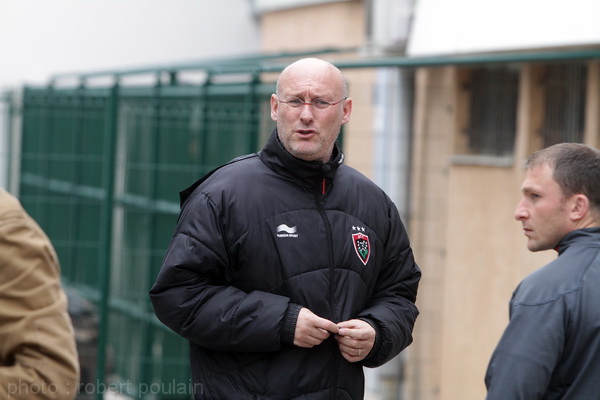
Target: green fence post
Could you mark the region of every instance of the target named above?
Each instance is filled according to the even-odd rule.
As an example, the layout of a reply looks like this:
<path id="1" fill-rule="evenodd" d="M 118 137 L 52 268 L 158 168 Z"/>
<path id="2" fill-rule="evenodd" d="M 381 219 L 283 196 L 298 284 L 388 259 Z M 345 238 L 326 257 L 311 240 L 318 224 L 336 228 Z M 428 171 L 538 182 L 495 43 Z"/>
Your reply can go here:
<path id="1" fill-rule="evenodd" d="M 103 250 L 100 254 L 100 269 L 99 273 L 100 291 L 99 312 L 100 316 L 98 338 L 97 377 L 96 400 L 102 400 L 104 394 L 102 389 L 106 389 L 105 376 L 107 338 L 109 322 L 109 302 L 112 254 L 112 236 L 114 209 L 114 192 L 116 161 L 116 142 L 118 122 L 119 83 L 117 77 L 111 90 L 109 105 L 103 169 L 103 180 L 105 184 L 104 191 L 105 195 L 103 208 L 101 214 L 101 246 Z"/>
<path id="2" fill-rule="evenodd" d="M 209 100 L 209 90 L 211 83 L 212 85 L 213 74 L 212 70 L 207 70 L 207 75 L 204 83 L 200 85 L 200 92 L 198 97 L 199 105 L 201 112 L 201 123 L 199 131 L 200 139 L 200 150 L 198 167 L 198 176 L 200 177 L 207 173 L 212 167 L 207 165 L 208 153 L 208 142 L 209 134 L 208 130 L 209 124 L 208 122 L 210 118 L 209 113 L 210 108 L 208 104 Z"/>
<path id="3" fill-rule="evenodd" d="M 13 159 L 17 155 L 13 154 L 14 149 L 13 126 L 15 117 L 16 119 L 15 104 L 14 105 L 15 99 L 14 92 L 10 91 L 6 91 L 0 101 L 5 102 L 6 106 L 5 112 L 6 120 L 5 128 L 6 136 L 6 156 L 5 160 L 6 170 L 4 178 L 6 181 L 6 186 L 10 191 L 14 191 L 15 187 L 12 181 L 13 175 Z"/>
<path id="4" fill-rule="evenodd" d="M 154 121 L 154 140 L 152 161 L 156 167 L 159 163 L 160 139 L 161 129 L 162 95 L 161 91 L 163 86 L 160 75 L 161 74 L 157 74 L 153 95 Z M 151 322 L 145 322 L 148 327 L 148 332 L 141 347 L 143 352 L 142 357 L 143 361 L 152 359 L 152 348 L 154 337 L 154 329 L 152 329 Z M 141 384 L 152 385 L 153 369 L 149 361 L 145 361 L 141 369 Z M 152 181 L 149 194 L 153 200 L 158 200 L 158 177 L 159 169 L 155 167 L 152 172 Z M 151 211 L 149 217 L 150 221 L 149 226 L 154 228 L 156 223 L 156 211 Z M 175 85 L 177 80 L 174 71 L 169 76 L 169 85 Z M 150 235 L 150 241 L 147 248 L 154 249 L 157 245 L 154 241 L 155 235 Z M 155 277 L 151 276 L 148 284 L 148 288 L 152 287 Z"/>
<path id="5" fill-rule="evenodd" d="M 248 108 L 247 112 L 250 119 L 250 123 L 248 123 L 248 131 L 247 133 L 250 137 L 248 153 L 258 151 L 260 132 L 260 120 L 259 116 L 260 108 L 260 96 L 258 92 L 260 86 L 262 83 L 259 69 L 252 72 L 252 78 L 250 82 L 250 86 L 249 97 L 246 104 Z"/>

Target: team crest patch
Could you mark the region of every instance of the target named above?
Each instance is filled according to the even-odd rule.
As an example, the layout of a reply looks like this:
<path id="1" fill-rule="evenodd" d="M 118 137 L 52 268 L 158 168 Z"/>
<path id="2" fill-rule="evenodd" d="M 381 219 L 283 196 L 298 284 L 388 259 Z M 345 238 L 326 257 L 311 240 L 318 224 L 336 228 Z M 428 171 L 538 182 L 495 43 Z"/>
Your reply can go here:
<path id="1" fill-rule="evenodd" d="M 359 233 L 352 234 L 353 245 L 357 255 L 364 265 L 366 265 L 369 259 L 370 253 L 370 245 L 369 238 L 366 234 Z"/>

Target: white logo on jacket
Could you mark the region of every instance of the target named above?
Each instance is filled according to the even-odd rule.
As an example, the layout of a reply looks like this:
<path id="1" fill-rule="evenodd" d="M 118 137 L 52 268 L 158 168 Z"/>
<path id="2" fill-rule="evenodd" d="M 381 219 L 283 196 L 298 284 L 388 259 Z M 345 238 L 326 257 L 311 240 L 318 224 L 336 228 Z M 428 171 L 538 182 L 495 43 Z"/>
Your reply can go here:
<path id="1" fill-rule="evenodd" d="M 289 226 L 285 224 L 280 224 L 282 225 L 277 226 L 276 231 L 277 229 L 277 237 L 298 237 L 297 228 L 296 226 L 290 227 Z"/>

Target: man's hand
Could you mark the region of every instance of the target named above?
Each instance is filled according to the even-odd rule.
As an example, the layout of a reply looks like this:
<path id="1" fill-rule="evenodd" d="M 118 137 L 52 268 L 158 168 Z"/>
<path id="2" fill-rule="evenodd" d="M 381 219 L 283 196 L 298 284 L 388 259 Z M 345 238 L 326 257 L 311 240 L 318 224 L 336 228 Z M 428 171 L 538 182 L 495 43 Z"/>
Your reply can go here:
<path id="1" fill-rule="evenodd" d="M 303 307 L 299 313 L 296 325 L 293 344 L 300 347 L 311 348 L 320 344 L 329 337 L 331 333 L 338 333 L 338 327 L 336 324 L 329 320 L 319 317 L 308 309 Z"/>
<path id="2" fill-rule="evenodd" d="M 335 337 L 339 344 L 339 348 L 343 357 L 350 362 L 357 362 L 363 360 L 369 353 L 374 346 L 376 333 L 373 327 L 368 323 L 362 320 L 356 319 L 351 320 L 338 323 L 339 330 Z"/>

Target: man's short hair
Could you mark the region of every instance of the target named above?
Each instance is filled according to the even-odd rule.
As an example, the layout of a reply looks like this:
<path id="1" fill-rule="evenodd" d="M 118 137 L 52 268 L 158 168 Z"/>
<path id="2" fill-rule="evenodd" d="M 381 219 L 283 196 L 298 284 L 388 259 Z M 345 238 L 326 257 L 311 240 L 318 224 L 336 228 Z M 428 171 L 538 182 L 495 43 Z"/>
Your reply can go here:
<path id="1" fill-rule="evenodd" d="M 559 143 L 533 153 L 527 162 L 526 167 L 529 169 L 535 166 L 546 164 L 553 170 L 553 179 L 557 182 L 561 189 L 564 197 L 569 197 L 575 194 L 584 194 L 590 201 L 592 207 L 598 212 L 600 212 L 600 150 L 588 145 L 577 143 Z"/>

